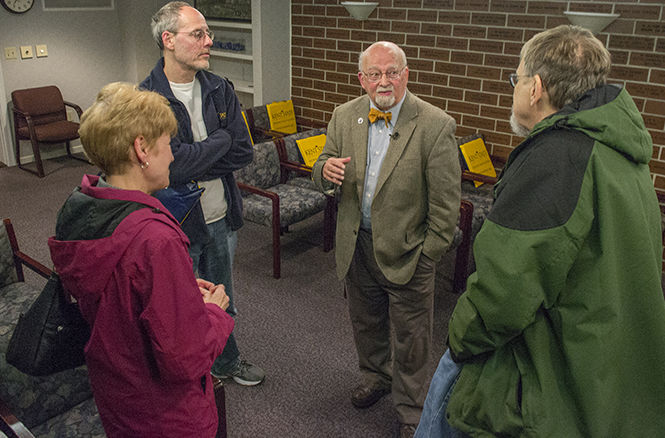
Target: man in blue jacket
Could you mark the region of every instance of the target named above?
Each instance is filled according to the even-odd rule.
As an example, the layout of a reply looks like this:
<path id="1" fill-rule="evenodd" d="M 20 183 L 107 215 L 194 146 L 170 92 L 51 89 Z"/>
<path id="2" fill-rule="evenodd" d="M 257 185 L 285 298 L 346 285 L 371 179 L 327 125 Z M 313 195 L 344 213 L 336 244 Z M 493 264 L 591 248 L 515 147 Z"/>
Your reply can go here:
<path id="1" fill-rule="evenodd" d="M 231 303 L 227 310 L 232 316 L 238 312 L 233 303 L 232 282 L 232 263 L 237 241 L 237 231 L 242 225 L 242 200 L 232 172 L 249 164 L 253 156 L 251 141 L 243 119 L 239 103 L 232 87 L 227 81 L 207 71 L 213 36 L 202 14 L 185 2 L 169 2 L 152 17 L 152 33 L 164 55 L 149 76 L 141 83 L 141 87 L 159 92 L 167 98 L 178 122 L 178 134 L 170 141 L 174 159 L 170 169 L 170 184 L 175 188 L 193 180 L 206 189 L 201 200 L 183 223 L 183 230 L 191 241 L 190 252 L 194 266 L 200 277 L 224 286 Z M 233 333 L 223 352 L 213 364 L 212 375 L 221 378 L 232 378 L 239 384 L 249 386 L 261 383 L 265 376 L 262 369 L 241 359 Z"/>

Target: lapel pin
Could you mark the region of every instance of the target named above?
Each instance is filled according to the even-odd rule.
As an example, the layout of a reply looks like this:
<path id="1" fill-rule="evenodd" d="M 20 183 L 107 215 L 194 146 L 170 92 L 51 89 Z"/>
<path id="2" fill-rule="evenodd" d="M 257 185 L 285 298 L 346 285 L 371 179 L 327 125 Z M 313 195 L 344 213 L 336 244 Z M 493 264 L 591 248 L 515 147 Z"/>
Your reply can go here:
<path id="1" fill-rule="evenodd" d="M 358 118 L 357 122 L 358 124 L 362 124 L 363 122 L 363 118 Z"/>

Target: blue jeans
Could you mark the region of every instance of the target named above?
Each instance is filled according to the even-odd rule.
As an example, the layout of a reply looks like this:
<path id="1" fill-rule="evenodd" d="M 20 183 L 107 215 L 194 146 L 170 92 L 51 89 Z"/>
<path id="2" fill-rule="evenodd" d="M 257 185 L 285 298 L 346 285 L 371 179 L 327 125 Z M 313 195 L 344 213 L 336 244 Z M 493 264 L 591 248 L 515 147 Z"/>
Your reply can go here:
<path id="1" fill-rule="evenodd" d="M 417 429 L 414 438 L 463 438 L 469 436 L 458 430 L 452 427 L 448 422 L 446 418 L 446 410 L 449 399 L 461 370 L 461 367 L 453 361 L 450 354 L 450 350 L 446 350 L 440 361 L 432 379 L 424 405 L 420 421 Z"/>
<path id="2" fill-rule="evenodd" d="M 233 317 L 238 313 L 234 304 L 233 293 L 232 270 L 233 260 L 237 244 L 237 232 L 230 229 L 225 218 L 206 225 L 211 238 L 205 245 L 195 244 L 191 246 L 189 252 L 193 262 L 193 268 L 199 277 L 215 284 L 223 284 L 230 301 L 226 312 Z M 217 357 L 212 367 L 216 375 L 223 375 L 236 366 L 239 360 L 239 350 L 233 333 L 232 332 L 221 355 Z"/>

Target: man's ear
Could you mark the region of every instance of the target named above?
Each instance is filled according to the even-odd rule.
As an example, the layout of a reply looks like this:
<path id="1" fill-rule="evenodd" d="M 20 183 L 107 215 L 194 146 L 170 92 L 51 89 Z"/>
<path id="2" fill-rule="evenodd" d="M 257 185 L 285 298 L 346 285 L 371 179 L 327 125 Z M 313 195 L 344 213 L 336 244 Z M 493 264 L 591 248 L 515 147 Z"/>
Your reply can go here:
<path id="1" fill-rule="evenodd" d="M 173 43 L 174 34 L 168 31 L 163 31 L 161 35 L 162 43 L 163 47 L 166 49 L 173 50 L 174 41 Z"/>
<path id="2" fill-rule="evenodd" d="M 359 71 L 361 72 L 358 72 L 358 79 L 360 84 L 362 88 L 366 91 L 365 85 L 363 81 L 363 72 Z"/>
<path id="3" fill-rule="evenodd" d="M 534 81 L 531 89 L 530 100 L 530 104 L 533 106 L 545 97 L 546 91 L 541 78 L 539 74 L 535 74 L 533 77 Z"/>

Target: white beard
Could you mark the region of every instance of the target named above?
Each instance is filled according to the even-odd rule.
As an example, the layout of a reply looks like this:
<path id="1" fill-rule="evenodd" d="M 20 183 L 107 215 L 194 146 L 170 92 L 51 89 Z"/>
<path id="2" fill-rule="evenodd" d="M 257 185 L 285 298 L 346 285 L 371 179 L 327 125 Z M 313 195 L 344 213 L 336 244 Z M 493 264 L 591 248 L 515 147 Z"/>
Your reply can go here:
<path id="1" fill-rule="evenodd" d="M 527 137 L 530 132 L 530 130 L 526 127 L 519 123 L 515 116 L 513 112 L 511 112 L 510 122 L 511 128 L 516 135 L 523 137 Z"/>
<path id="2" fill-rule="evenodd" d="M 378 94 L 379 92 L 386 91 L 395 91 L 391 86 L 387 88 L 377 88 L 375 96 L 375 105 L 381 109 L 386 109 L 391 108 L 395 103 L 395 97 L 393 93 L 389 96 L 383 96 Z"/>

